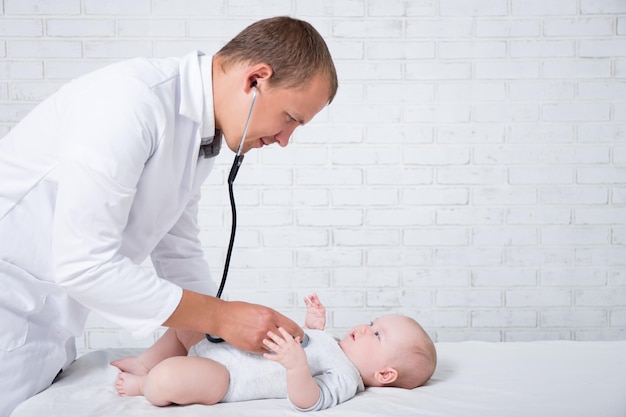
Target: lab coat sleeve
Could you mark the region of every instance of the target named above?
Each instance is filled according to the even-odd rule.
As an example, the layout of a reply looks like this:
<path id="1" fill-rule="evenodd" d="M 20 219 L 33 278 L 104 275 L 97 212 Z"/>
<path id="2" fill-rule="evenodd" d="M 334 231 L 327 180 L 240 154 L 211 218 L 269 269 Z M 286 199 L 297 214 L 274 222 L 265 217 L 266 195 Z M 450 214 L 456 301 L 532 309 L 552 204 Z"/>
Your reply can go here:
<path id="1" fill-rule="evenodd" d="M 181 217 L 167 234 L 159 243 L 151 255 L 153 264 L 159 276 L 175 283 L 183 288 L 204 294 L 215 295 L 217 288 L 211 277 L 208 263 L 204 258 L 204 254 L 199 237 L 198 216 L 198 202 L 200 198 L 199 191 L 187 206 Z"/>
<path id="2" fill-rule="evenodd" d="M 138 80 L 125 78 L 105 83 L 94 82 L 81 86 L 80 92 L 71 94 L 66 98 L 60 93 L 57 104 L 59 117 L 63 119 L 61 136 L 63 143 L 59 155 L 57 197 L 53 222 L 52 247 L 55 280 L 75 299 L 87 307 L 128 330 L 138 337 L 145 337 L 160 326 L 173 312 L 182 298 L 182 289 L 174 284 L 158 277 L 155 273 L 139 265 L 120 253 L 124 228 L 128 221 L 137 187 L 144 165 L 159 143 L 167 118 L 164 108 L 148 87 Z"/>

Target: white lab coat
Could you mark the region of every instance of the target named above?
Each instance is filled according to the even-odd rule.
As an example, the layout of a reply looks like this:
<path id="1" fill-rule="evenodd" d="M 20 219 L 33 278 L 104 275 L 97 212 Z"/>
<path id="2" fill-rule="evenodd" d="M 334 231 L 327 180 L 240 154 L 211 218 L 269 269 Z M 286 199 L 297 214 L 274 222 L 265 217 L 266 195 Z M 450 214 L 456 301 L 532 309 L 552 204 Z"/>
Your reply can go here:
<path id="1" fill-rule="evenodd" d="M 140 337 L 150 334 L 170 316 L 179 303 L 184 288 L 212 295 L 216 291 L 198 239 L 197 208 L 201 185 L 213 166 L 213 159 L 198 158 L 201 137 L 214 136 L 211 58 L 195 52 L 181 59 L 136 59 L 112 65 L 71 82 L 38 106 L 0 141 L 0 391 L 4 400 L 0 406 L 0 417 L 5 417 L 18 402 L 48 386 L 58 372 L 75 358 L 74 337 L 80 335 L 89 310 L 95 311 Z M 150 254 L 157 274 L 140 265 Z"/>

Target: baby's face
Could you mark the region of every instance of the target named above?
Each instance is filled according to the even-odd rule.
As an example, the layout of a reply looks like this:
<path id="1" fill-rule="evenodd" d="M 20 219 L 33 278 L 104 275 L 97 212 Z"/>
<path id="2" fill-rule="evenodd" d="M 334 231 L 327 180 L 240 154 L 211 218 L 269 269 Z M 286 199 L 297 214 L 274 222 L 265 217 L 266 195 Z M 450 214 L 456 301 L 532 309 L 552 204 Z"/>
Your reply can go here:
<path id="1" fill-rule="evenodd" d="M 387 315 L 379 318 L 370 323 L 356 326 L 340 341 L 340 346 L 349 358 L 358 368 L 366 384 L 373 385 L 368 382 L 368 378 L 391 364 L 394 358 L 402 352 L 404 347 L 415 343 L 416 337 L 415 326 L 411 320 L 401 315 Z"/>

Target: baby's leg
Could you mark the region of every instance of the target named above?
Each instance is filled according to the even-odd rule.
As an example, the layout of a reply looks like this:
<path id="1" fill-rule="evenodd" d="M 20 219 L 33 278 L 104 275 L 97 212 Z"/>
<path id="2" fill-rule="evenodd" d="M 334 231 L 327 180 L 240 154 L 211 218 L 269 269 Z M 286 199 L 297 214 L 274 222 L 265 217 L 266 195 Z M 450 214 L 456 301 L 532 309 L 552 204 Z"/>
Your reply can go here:
<path id="1" fill-rule="evenodd" d="M 174 403 L 182 405 L 191 404 L 215 404 L 223 398 L 227 391 L 229 383 L 229 373 L 223 365 L 210 359 L 198 357 L 179 357 L 165 359 L 153 368 L 144 378 L 140 386 L 143 394 L 149 402 L 160 407 Z"/>
<path id="2" fill-rule="evenodd" d="M 175 329 L 170 328 L 149 348 L 136 357 L 128 357 L 115 361 L 111 362 L 111 364 L 124 372 L 136 375 L 145 375 L 155 366 L 164 359 L 175 356 L 183 356 L 187 355 L 189 348 L 202 339 L 204 335 L 198 332 Z"/>

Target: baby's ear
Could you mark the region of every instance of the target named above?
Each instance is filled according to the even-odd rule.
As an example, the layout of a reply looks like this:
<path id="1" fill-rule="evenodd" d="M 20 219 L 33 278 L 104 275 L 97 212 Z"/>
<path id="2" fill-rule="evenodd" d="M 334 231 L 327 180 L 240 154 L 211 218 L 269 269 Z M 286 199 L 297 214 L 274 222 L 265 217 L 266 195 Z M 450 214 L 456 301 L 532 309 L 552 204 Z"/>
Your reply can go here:
<path id="1" fill-rule="evenodd" d="M 388 385 L 396 381 L 398 377 L 398 372 L 394 367 L 388 367 L 378 372 L 375 375 L 376 380 L 382 385 Z"/>

